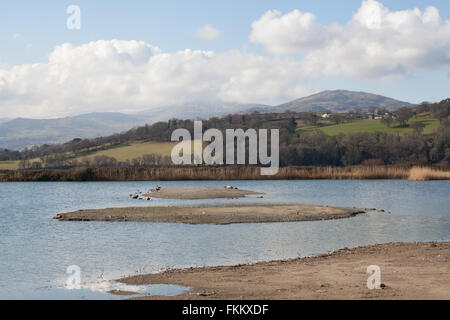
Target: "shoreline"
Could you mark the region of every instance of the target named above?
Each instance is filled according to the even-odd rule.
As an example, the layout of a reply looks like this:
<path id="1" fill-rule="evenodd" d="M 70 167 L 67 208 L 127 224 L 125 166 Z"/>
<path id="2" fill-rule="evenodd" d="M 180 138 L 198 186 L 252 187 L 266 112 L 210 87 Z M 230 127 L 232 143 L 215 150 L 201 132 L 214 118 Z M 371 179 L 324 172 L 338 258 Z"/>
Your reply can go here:
<path id="1" fill-rule="evenodd" d="M 351 249 L 345 248 L 333 252 L 312 257 L 266 262 L 244 265 L 192 268 L 168 270 L 161 273 L 125 277 L 116 281 L 131 285 L 172 284 L 192 287 L 190 291 L 174 297 L 152 296 L 133 298 L 155 300 L 169 299 L 176 300 L 293 300 L 326 299 L 410 299 L 414 300 L 427 299 L 450 299 L 450 242 L 418 242 L 410 243 L 399 242 L 364 246 Z M 368 290 L 367 280 L 370 275 L 366 273 L 369 265 L 380 266 L 382 289 Z"/>
<path id="2" fill-rule="evenodd" d="M 83 210 L 58 214 L 53 218 L 62 221 L 97 221 L 120 222 L 143 222 L 166 223 L 201 224 L 224 225 L 238 223 L 261 223 L 292 222 L 326 220 L 349 218 L 362 213 L 366 213 L 366 210 L 350 208 L 342 208 L 325 206 L 307 205 L 232 205 L 228 206 L 169 207 L 136 207 Z"/>

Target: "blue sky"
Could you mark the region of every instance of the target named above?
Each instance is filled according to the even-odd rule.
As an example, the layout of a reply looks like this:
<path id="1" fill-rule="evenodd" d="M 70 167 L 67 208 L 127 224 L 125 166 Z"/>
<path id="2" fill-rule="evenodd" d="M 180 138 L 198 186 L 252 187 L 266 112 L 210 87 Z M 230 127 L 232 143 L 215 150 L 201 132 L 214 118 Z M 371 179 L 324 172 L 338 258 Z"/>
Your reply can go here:
<path id="1" fill-rule="evenodd" d="M 280 0 L 276 1 L 264 0 L 236 0 L 218 1 L 204 0 L 176 1 L 172 0 L 156 1 L 134 1 L 86 0 L 82 1 L 32 0 L 22 0 L 8 1 L 0 1 L 0 36 L 4 45 L 0 53 L 0 62 L 13 64 L 43 61 L 55 46 L 65 42 L 80 44 L 101 39 L 127 39 L 142 40 L 162 48 L 165 51 L 175 51 L 187 48 L 220 51 L 236 48 L 245 48 L 257 52 L 264 53 L 260 46 L 249 44 L 248 39 L 251 29 L 251 23 L 268 10 L 275 9 L 286 12 L 296 9 L 315 14 L 320 23 L 346 22 L 361 4 L 361 0 L 347 0 L 343 1 L 329 0 L 307 1 L 303 0 Z M 431 5 L 438 8 L 443 18 L 450 19 L 450 0 L 383 0 L 382 4 L 393 10 L 399 10 L 417 7 L 423 9 Z M 193 35 L 196 29 L 205 24 L 212 24 L 223 32 L 223 36 L 219 41 L 213 42 L 201 41 Z M 72 4 L 79 5 L 82 11 L 82 28 L 76 32 L 68 30 L 65 25 L 67 17 L 66 8 Z M 13 34 L 21 34 L 21 41 L 12 41 Z M 24 43 L 32 45 L 32 49 L 24 50 Z"/>
<path id="2" fill-rule="evenodd" d="M 18 65 L 48 62 L 48 55 L 58 46 L 64 43 L 80 46 L 92 41 L 117 39 L 124 40 L 141 40 L 160 49 L 163 53 L 172 53 L 188 48 L 192 50 L 208 50 L 218 54 L 236 50 L 265 57 L 274 57 L 267 43 L 249 40 L 252 29 L 252 22 L 257 21 L 269 10 L 280 10 L 284 15 L 296 9 L 304 13 L 309 12 L 316 16 L 316 22 L 321 25 L 329 25 L 333 23 L 344 25 L 348 22 L 361 6 L 361 0 L 332 1 L 328 0 L 314 1 L 270 1 L 266 0 L 252 1 L 205 1 L 201 0 L 185 1 L 107 1 L 103 0 L 57 1 L 31 1 L 33 0 L 0 1 L 0 35 L 1 41 L 0 66 L 6 69 Z M 369 91 L 412 102 L 439 100 L 450 96 L 450 66 L 444 63 L 433 67 L 415 67 L 408 71 L 408 75 L 392 79 L 369 78 L 337 73 L 310 77 L 302 77 L 302 85 L 315 90 L 338 89 Z M 436 6 L 443 21 L 450 20 L 450 1 L 444 0 L 425 1 L 421 0 L 379 0 L 390 11 L 404 10 L 418 8 L 423 11 L 429 6 Z M 81 6 L 81 30 L 67 30 L 66 25 L 67 16 L 66 8 L 71 4 Z M 214 40 L 203 40 L 196 36 L 196 30 L 209 23 L 220 32 L 220 37 Z M 303 51 L 281 56 L 283 58 L 302 60 Z M 4 107 L 0 99 L 0 111 Z M 260 103 L 265 101 L 253 101 Z"/>

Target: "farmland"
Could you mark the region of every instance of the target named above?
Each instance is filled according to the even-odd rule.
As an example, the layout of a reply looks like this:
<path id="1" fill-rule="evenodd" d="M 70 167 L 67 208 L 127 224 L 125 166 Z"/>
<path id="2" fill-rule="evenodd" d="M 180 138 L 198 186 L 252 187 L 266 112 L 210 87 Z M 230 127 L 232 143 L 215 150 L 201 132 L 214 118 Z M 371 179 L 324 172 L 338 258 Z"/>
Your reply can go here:
<path id="1" fill-rule="evenodd" d="M 81 155 L 65 154 L 73 159 L 81 160 L 86 159 L 92 160 L 97 156 L 106 156 L 115 158 L 118 161 L 122 161 L 131 160 L 149 154 L 165 156 L 170 156 L 172 148 L 178 143 L 176 142 L 133 142 L 122 145 L 108 148 L 104 150 L 94 151 L 84 150 L 85 155 Z M 18 169 L 19 165 L 19 161 L 0 161 L 0 170 L 3 169 L 9 170 Z M 36 158 L 28 160 L 31 162 L 41 162 L 41 160 Z"/>
<path id="2" fill-rule="evenodd" d="M 303 126 L 297 129 L 298 132 L 309 132 L 319 130 L 328 135 L 349 134 L 363 132 L 373 132 L 377 131 L 395 134 L 409 134 L 414 131 L 409 126 L 401 127 L 398 122 L 394 121 L 390 127 L 388 127 L 379 120 L 362 120 L 339 124 L 333 124 L 329 122 L 322 121 L 314 125 Z M 439 120 L 433 118 L 428 115 L 419 115 L 408 120 L 408 125 L 414 122 L 421 122 L 425 125 L 423 134 L 430 134 L 436 130 L 439 125 Z"/>

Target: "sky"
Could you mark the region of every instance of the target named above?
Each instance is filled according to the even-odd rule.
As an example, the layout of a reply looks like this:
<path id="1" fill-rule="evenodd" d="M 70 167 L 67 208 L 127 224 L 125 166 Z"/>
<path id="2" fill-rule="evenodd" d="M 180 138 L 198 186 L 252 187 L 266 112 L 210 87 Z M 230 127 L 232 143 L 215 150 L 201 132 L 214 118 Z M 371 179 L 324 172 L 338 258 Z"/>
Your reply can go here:
<path id="1" fill-rule="evenodd" d="M 414 103 L 441 100 L 450 96 L 450 0 L 396 0 L 296 1 L 292 0 L 202 1 L 108 1 L 6 0 L 0 2 L 0 118 L 18 117 L 49 118 L 99 111 L 135 112 L 194 101 L 221 101 L 275 105 L 325 90 L 342 89 L 371 92 Z M 71 4 L 80 8 L 80 29 L 69 29 L 67 23 L 73 13 L 66 13 Z"/>

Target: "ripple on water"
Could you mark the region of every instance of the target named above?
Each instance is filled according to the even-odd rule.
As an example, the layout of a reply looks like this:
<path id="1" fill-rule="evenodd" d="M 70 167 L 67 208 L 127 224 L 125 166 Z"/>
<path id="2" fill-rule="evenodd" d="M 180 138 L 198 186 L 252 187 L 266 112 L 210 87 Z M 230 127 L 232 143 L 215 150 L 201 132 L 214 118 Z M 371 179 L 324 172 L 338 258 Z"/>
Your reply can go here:
<path id="1" fill-rule="evenodd" d="M 100 278 L 115 279 L 135 274 L 156 272 L 170 268 L 223 265 L 292 258 L 322 253 L 344 247 L 399 241 L 450 241 L 450 201 L 448 195 L 450 181 L 417 182 L 390 180 L 362 181 L 209 181 L 163 182 L 7 183 L 0 183 L 0 275 L 0 298 L 43 299 L 120 299 L 124 297 L 105 294 L 108 284 L 96 284 Z M 75 222 L 61 222 L 50 218 L 58 213 L 91 208 L 161 205 L 194 205 L 245 204 L 254 203 L 294 203 L 385 209 L 393 214 L 373 212 L 345 220 L 286 223 L 242 224 L 223 226 L 141 223 Z M 129 193 L 153 188 L 157 183 L 163 187 L 200 186 L 222 187 L 229 184 L 245 189 L 265 192 L 263 200 L 252 197 L 235 200 L 193 200 L 189 201 L 160 199 L 149 201 L 136 201 L 129 198 Z M 88 286 L 79 291 L 64 290 L 61 286 L 68 277 L 66 270 L 70 265 L 79 265 L 83 282 Z M 180 293 L 183 288 L 162 285 L 142 288 L 141 293 L 169 295 Z M 103 289 L 92 289 L 95 284 Z"/>

